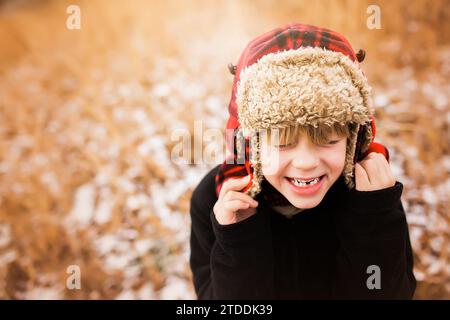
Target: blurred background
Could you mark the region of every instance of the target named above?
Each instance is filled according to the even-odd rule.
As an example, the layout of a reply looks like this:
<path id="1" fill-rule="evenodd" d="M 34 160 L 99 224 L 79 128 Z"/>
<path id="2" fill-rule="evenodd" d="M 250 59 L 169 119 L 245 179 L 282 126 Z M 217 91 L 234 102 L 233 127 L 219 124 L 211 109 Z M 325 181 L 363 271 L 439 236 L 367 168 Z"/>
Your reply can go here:
<path id="1" fill-rule="evenodd" d="M 450 2 L 445 0 L 352 1 L 348 0 L 181 1 L 97 0 L 81 1 L 1 0 L 0 9 L 0 299 L 195 299 L 188 262 L 190 222 L 188 211 L 190 194 L 202 177 L 213 165 L 185 165 L 172 162 L 169 154 L 174 143 L 170 138 L 174 129 L 193 130 L 194 120 L 202 120 L 204 128 L 224 128 L 232 80 L 226 64 L 236 62 L 245 45 L 255 36 L 288 22 L 302 22 L 330 28 L 345 35 L 356 50 L 364 48 L 367 54 L 362 66 L 372 86 L 378 126 L 377 139 L 389 147 L 394 174 L 404 185 L 403 199 L 415 255 L 415 273 L 418 283 L 415 299 L 450 299 L 450 219 L 449 206 L 450 172 L 449 140 L 450 106 Z M 81 11 L 81 30 L 66 29 L 67 6 L 77 4 Z M 67 267 L 78 264 L 81 271 L 81 290 L 66 289 Z M 381 29 L 370 30 L 366 25 L 369 14 L 365 11 L 371 3 L 381 8 Z"/>

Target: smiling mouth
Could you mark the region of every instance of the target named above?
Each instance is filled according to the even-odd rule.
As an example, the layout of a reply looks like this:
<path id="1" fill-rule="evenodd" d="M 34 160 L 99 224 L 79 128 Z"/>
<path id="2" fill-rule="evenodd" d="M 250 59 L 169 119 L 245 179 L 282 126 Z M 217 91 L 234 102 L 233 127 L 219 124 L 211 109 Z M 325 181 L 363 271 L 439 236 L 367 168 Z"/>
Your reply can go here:
<path id="1" fill-rule="evenodd" d="M 286 177 L 286 179 L 294 185 L 299 187 L 303 187 L 312 186 L 318 183 L 322 180 L 325 175 L 323 175 L 318 177 L 312 178 L 296 178 Z"/>

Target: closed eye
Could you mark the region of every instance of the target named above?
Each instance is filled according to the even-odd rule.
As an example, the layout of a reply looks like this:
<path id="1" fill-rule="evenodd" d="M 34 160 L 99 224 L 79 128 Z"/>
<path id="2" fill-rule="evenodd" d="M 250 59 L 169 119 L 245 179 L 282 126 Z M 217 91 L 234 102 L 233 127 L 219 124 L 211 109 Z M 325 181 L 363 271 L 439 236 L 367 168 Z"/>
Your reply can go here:
<path id="1" fill-rule="evenodd" d="M 324 144 L 321 144 L 319 145 L 323 147 L 335 145 L 339 143 L 341 141 L 339 140 L 330 140 L 327 142 L 322 143 Z"/>
<path id="2" fill-rule="evenodd" d="M 274 145 L 274 147 L 280 149 L 284 149 L 295 145 L 295 143 L 289 143 L 291 144 L 276 145 Z"/>

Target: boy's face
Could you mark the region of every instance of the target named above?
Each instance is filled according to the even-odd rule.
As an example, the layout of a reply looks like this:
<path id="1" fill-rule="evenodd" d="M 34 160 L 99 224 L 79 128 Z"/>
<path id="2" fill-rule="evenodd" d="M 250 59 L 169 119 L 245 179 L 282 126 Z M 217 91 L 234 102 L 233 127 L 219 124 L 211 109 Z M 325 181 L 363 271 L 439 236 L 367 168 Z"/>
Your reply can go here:
<path id="1" fill-rule="evenodd" d="M 322 200 L 330 188 L 343 172 L 345 162 L 347 137 L 340 137 L 334 132 L 329 138 L 327 143 L 319 145 L 313 143 L 306 137 L 301 135 L 297 144 L 285 145 L 276 145 L 276 143 L 268 143 L 265 138 L 261 139 L 261 152 L 262 172 L 267 181 L 281 193 L 293 205 L 298 208 L 306 209 L 316 207 Z M 307 181 L 316 178 L 315 180 L 307 182 Z"/>

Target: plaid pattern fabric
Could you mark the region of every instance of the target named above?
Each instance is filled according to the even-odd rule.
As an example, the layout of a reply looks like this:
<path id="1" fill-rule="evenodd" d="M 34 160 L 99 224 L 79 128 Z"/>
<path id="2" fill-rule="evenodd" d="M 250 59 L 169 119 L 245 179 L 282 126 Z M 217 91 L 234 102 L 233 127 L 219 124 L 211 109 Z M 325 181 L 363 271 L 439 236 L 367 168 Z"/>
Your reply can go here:
<path id="1" fill-rule="evenodd" d="M 216 194 L 219 195 L 221 187 L 225 181 L 231 178 L 237 178 L 249 175 L 253 178 L 253 172 L 250 163 L 249 152 L 250 154 L 248 137 L 245 138 L 245 161 L 242 165 L 238 160 L 235 144 L 239 126 L 237 111 L 236 97 L 237 87 L 241 70 L 251 65 L 267 54 L 287 50 L 293 50 L 303 47 L 320 47 L 327 50 L 339 52 L 350 58 L 353 62 L 357 63 L 364 58 L 365 52 L 361 51 L 356 55 L 350 44 L 343 36 L 336 32 L 327 29 L 309 25 L 294 23 L 290 23 L 281 27 L 265 33 L 252 40 L 247 46 L 243 52 L 236 66 L 229 66 L 230 72 L 235 73 L 232 89 L 232 95 L 228 106 L 229 112 L 229 118 L 226 125 L 226 136 L 227 150 L 231 155 L 221 165 L 215 179 L 216 185 Z M 269 194 L 265 193 L 270 199 L 270 201 L 275 202 L 279 205 L 288 204 L 287 200 L 280 194 L 272 194 L 277 191 L 273 188 Z M 365 155 L 372 151 L 381 152 L 388 158 L 387 150 L 380 144 L 372 143 Z M 372 117 L 372 125 L 373 133 L 375 133 L 375 122 Z M 251 181 L 242 191 L 247 191 L 251 186 Z"/>

